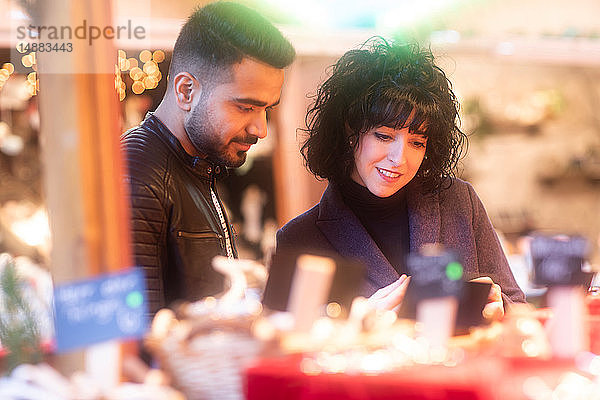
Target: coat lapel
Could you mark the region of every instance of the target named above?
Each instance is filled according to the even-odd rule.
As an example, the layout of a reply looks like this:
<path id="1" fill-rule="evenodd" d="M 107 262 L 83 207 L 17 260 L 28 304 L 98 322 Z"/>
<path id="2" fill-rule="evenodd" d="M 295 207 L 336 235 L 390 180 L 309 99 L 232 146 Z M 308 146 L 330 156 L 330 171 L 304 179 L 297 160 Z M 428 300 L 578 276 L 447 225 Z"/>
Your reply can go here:
<path id="1" fill-rule="evenodd" d="M 417 252 L 424 244 L 440 242 L 440 220 L 439 195 L 423 196 L 419 187 L 415 184 L 411 184 L 407 189 L 407 199 L 409 226 L 410 248 L 410 252 Z"/>
<path id="2" fill-rule="evenodd" d="M 365 290 L 371 293 L 380 288 L 388 285 L 399 278 L 398 274 L 386 258 L 354 214 L 343 201 L 339 192 L 335 185 L 330 183 L 323 194 L 319 206 L 319 214 L 316 225 L 327 238 L 341 256 L 360 260 L 366 265 L 368 286 Z"/>
<path id="3" fill-rule="evenodd" d="M 383 254 L 352 211 L 345 205 L 335 184 L 330 183 L 323 194 L 319 206 L 319 213 L 316 225 L 327 238 L 341 256 L 361 260 L 366 265 L 368 286 L 366 290 L 371 293 L 382 287 L 386 286 L 398 279 L 399 275 Z M 410 252 L 416 252 L 426 243 L 438 243 L 440 234 L 440 215 L 438 195 L 424 196 L 420 195 L 420 188 L 415 184 L 411 184 L 407 189 L 408 216 L 409 224 Z"/>

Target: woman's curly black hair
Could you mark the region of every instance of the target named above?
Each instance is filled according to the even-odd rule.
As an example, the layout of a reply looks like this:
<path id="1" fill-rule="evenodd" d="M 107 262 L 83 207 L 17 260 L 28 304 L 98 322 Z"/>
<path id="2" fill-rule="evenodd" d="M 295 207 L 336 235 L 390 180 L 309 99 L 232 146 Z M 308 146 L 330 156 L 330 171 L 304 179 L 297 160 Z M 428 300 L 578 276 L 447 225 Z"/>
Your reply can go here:
<path id="1" fill-rule="evenodd" d="M 302 129 L 308 136 L 301 149 L 307 167 L 316 177 L 332 181 L 348 179 L 354 165 L 354 152 L 358 145 L 360 135 L 376 127 L 383 126 L 398 129 L 408 124 L 409 131 L 423 134 L 428 138 L 425 157 L 415 178 L 420 180 L 422 190 L 424 194 L 436 193 L 446 186 L 467 146 L 467 136 L 459 129 L 458 102 L 452 90 L 451 84 L 442 70 L 434 64 L 434 57 L 430 50 L 421 47 L 417 44 L 393 44 L 380 37 L 369 39 L 360 49 L 348 51 L 332 67 L 332 75 L 320 86 L 306 115 L 306 129 Z"/>

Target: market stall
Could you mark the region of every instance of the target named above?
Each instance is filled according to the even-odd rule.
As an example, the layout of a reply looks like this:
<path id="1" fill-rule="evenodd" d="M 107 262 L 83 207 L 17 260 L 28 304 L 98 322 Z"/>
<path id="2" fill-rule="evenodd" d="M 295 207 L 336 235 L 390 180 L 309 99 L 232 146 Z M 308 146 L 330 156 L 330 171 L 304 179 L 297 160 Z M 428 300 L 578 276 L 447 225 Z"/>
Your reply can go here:
<path id="1" fill-rule="evenodd" d="M 381 311 L 357 294 L 364 271 L 353 260 L 283 257 L 284 267 L 271 270 L 276 230 L 320 200 L 325 185 L 305 170 L 299 149 L 308 99 L 337 57 L 377 33 L 391 33 L 398 23 L 374 14 L 394 7 L 386 3 L 365 11 L 348 6 L 330 30 L 304 17 L 307 26 L 273 14 L 297 49 L 297 60 L 288 68 L 279 108 L 268 113 L 269 138 L 256 145 L 243 168 L 237 169 L 219 186 L 236 232 L 240 255 L 244 261 L 213 260 L 213 267 L 226 276 L 228 290 L 216 296 L 175 304 L 149 316 L 142 277 L 132 265 L 125 188 L 119 178 L 123 167 L 118 136 L 155 109 L 166 87 L 171 48 L 183 17 L 195 3 L 129 5 L 114 14 L 108 3 L 66 1 L 43 10 L 28 2 L 0 1 L 1 14 L 17 25 L 29 20 L 28 12 L 72 28 L 85 24 L 125 26 L 129 23 L 147 28 L 148 41 L 126 39 L 85 47 L 86 51 L 58 61 L 47 54 L 15 53 L 10 28 L 0 26 L 0 399 L 336 399 L 594 399 L 600 392 L 600 292 L 597 278 L 600 219 L 598 106 L 600 43 L 595 27 L 598 5 L 588 0 L 550 6 L 537 0 L 523 6 L 563 23 L 521 21 L 521 3 L 465 5 L 461 12 L 447 9 L 448 17 L 413 27 L 441 57 L 460 97 L 462 125 L 472 144 L 460 176 L 471 181 L 484 201 L 514 275 L 529 304 L 505 307 L 505 317 L 490 323 L 482 315 L 487 286 L 480 304 L 468 297 L 460 259 L 442 263 L 423 259 L 424 268 L 441 268 L 434 288 L 416 290 L 409 310 Z M 413 287 L 418 287 L 418 272 L 412 273 Z M 264 1 L 260 12 L 273 8 Z"/>

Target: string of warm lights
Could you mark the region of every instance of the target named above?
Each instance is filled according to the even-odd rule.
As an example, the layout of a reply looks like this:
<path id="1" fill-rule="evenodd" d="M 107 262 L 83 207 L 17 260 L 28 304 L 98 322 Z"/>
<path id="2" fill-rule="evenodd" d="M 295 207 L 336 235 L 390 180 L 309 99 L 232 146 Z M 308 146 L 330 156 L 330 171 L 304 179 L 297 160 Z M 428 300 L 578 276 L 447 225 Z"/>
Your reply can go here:
<path id="1" fill-rule="evenodd" d="M 21 64 L 26 68 L 30 68 L 34 71 L 28 74 L 26 80 L 27 90 L 30 95 L 33 96 L 37 95 L 39 91 L 39 80 L 37 74 L 37 58 L 35 52 L 30 52 L 21 56 Z M 21 46 L 17 45 L 16 49 L 21 53 L 25 52 Z M 13 70 L 14 72 L 14 65 Z"/>
<path id="2" fill-rule="evenodd" d="M 5 63 L 0 70 L 0 89 L 1 89 L 9 78 L 12 73 L 14 73 L 14 65 L 11 63 Z"/>
<path id="3" fill-rule="evenodd" d="M 34 68 L 34 71 L 28 74 L 26 79 L 27 91 L 31 97 L 37 94 L 39 90 L 39 81 L 37 78 L 37 74 Z M 15 72 L 15 68 L 12 63 L 8 62 L 3 64 L 0 70 L 0 91 L 6 83 L 10 77 Z M 35 53 L 32 53 L 22 57 L 22 62 L 25 67 L 30 68 L 35 67 Z"/>
<path id="4" fill-rule="evenodd" d="M 157 87 L 162 78 L 162 73 L 157 65 L 165 60 L 165 53 L 161 50 L 156 50 L 152 52 L 149 50 L 143 50 L 139 53 L 138 58 L 132 57 L 127 58 L 127 53 L 123 50 L 118 50 L 118 59 L 115 65 L 115 88 L 121 102 L 125 99 L 127 86 L 121 74 L 128 72 L 130 77 L 133 81 L 131 85 L 131 89 L 133 93 L 138 95 L 142 93 L 146 90 L 150 90 Z"/>
<path id="5" fill-rule="evenodd" d="M 128 72 L 133 82 L 130 88 L 134 94 L 140 94 L 147 90 L 156 88 L 163 77 L 158 65 L 165 60 L 165 53 L 161 50 L 156 50 L 152 52 L 148 50 L 143 50 L 139 53 L 138 58 L 132 57 L 127 57 L 125 50 L 118 50 L 118 60 L 115 66 L 115 88 L 121 102 L 125 99 L 127 86 L 121 74 Z M 32 52 L 21 56 L 21 62 L 24 67 L 34 69 L 27 76 L 26 83 L 28 92 L 31 96 L 35 96 L 39 91 L 39 80 L 37 74 L 37 66 L 36 53 Z M 0 91 L 16 69 L 14 65 L 10 62 L 2 65 L 0 72 Z"/>

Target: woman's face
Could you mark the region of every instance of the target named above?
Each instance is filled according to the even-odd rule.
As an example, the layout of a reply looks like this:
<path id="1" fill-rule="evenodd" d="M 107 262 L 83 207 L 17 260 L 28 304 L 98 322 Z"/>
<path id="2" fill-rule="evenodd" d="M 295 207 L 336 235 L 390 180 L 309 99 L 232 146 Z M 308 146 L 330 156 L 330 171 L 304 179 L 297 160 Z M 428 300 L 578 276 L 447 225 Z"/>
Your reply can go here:
<path id="1" fill-rule="evenodd" d="M 409 133 L 408 127 L 397 129 L 386 127 L 376 127 L 367 132 L 360 137 L 358 147 L 354 154 L 354 166 L 351 177 L 354 181 L 368 188 L 370 192 L 379 197 L 388 197 L 394 194 L 412 180 L 419 169 L 424 157 L 428 138 L 418 133 Z"/>

